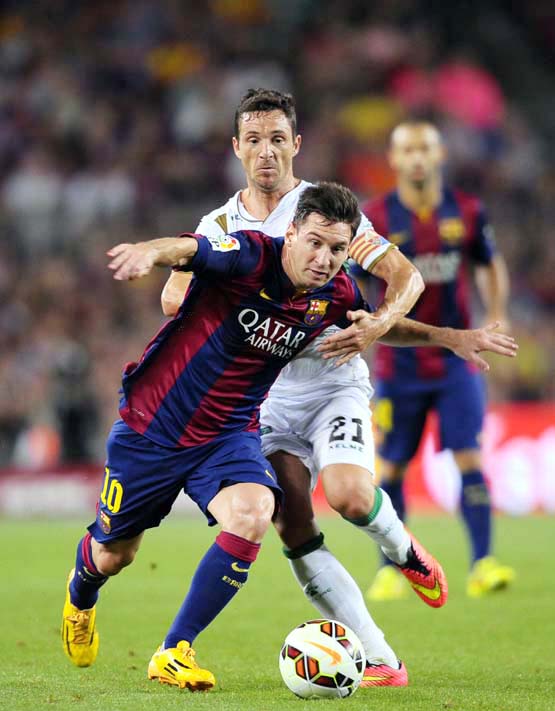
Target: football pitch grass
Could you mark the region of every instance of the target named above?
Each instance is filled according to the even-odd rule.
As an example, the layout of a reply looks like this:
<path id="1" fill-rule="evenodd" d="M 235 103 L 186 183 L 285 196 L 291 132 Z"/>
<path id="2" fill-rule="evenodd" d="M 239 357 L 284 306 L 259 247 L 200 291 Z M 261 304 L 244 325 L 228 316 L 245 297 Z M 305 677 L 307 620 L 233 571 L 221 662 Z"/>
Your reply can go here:
<path id="1" fill-rule="evenodd" d="M 427 607 L 415 595 L 396 603 L 373 603 L 371 612 L 408 668 L 410 685 L 406 688 L 361 689 L 345 700 L 301 700 L 290 694 L 280 679 L 277 657 L 284 637 L 298 623 L 319 616 L 303 597 L 290 573 L 274 531 L 268 534 L 247 585 L 195 644 L 200 664 L 214 672 L 218 684 L 212 692 L 194 694 L 146 680 L 146 666 L 184 597 L 192 571 L 215 535 L 200 519 L 171 517 L 159 529 L 148 531 L 135 563 L 103 588 L 97 616 L 101 651 L 94 667 L 75 669 L 62 652 L 59 630 L 66 575 L 74 557 L 75 545 L 83 530 L 79 522 L 0 520 L 1 565 L 0 704 L 1 709 L 109 711 L 200 709 L 258 711 L 314 709 L 317 704 L 355 710 L 547 711 L 555 708 L 555 570 L 553 553 L 555 521 L 552 517 L 500 518 L 496 520 L 497 556 L 516 567 L 518 576 L 513 588 L 485 599 L 471 600 L 464 595 L 467 552 L 459 520 L 440 515 L 412 519 L 412 529 L 444 564 L 450 585 L 450 600 L 440 611 Z M 365 590 L 375 570 L 377 558 L 370 540 L 337 517 L 321 519 L 328 544 Z"/>

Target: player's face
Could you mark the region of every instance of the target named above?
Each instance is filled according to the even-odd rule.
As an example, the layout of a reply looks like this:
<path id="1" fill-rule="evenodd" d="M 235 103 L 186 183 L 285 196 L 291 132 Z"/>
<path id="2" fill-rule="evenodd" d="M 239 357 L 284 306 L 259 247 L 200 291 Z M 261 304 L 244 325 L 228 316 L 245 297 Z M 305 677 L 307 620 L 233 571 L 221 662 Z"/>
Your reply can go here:
<path id="1" fill-rule="evenodd" d="M 390 162 L 401 181 L 407 181 L 417 186 L 422 186 L 439 175 L 445 156 L 444 150 L 439 133 L 433 126 L 424 124 L 420 126 L 400 126 L 393 132 L 390 153 Z"/>
<path id="2" fill-rule="evenodd" d="M 246 174 L 248 182 L 264 192 L 274 192 L 279 190 L 293 175 L 292 163 L 299 150 L 301 142 L 300 134 L 294 137 L 290 122 L 282 111 L 275 111 L 244 113 L 239 119 L 239 136 L 233 138 L 233 146 L 236 156 L 240 159 Z"/>
<path id="3" fill-rule="evenodd" d="M 342 222 L 336 223 L 330 223 L 317 213 L 311 213 L 300 225 L 290 224 L 285 236 L 284 259 L 285 270 L 294 285 L 299 289 L 314 289 L 323 286 L 335 276 L 348 256 L 348 251 L 351 238 L 351 225 Z"/>

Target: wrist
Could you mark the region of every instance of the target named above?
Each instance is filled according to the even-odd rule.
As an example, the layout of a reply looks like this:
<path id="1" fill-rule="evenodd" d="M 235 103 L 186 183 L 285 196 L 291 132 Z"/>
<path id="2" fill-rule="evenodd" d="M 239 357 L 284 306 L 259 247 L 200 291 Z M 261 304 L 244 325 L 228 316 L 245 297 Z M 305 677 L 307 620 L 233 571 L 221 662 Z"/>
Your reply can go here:
<path id="1" fill-rule="evenodd" d="M 432 337 L 433 345 L 453 350 L 453 347 L 455 339 L 455 329 L 448 327 L 442 327 L 433 332 Z"/>

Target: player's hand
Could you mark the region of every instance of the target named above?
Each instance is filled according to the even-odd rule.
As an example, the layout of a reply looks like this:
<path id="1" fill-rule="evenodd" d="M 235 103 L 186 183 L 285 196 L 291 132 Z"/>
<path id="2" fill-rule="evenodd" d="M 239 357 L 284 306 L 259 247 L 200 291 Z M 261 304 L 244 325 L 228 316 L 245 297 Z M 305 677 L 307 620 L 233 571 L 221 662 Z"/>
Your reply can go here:
<path id="1" fill-rule="evenodd" d="M 388 320 L 381 316 L 376 315 L 363 310 L 347 311 L 347 318 L 352 321 L 352 325 L 338 333 L 327 337 L 317 348 L 323 354 L 323 359 L 337 358 L 335 365 L 340 366 L 365 350 L 380 337 L 387 333 L 391 326 Z"/>
<path id="2" fill-rule="evenodd" d="M 494 313 L 488 313 L 483 321 L 484 327 L 485 327 L 489 324 L 497 323 L 499 324 L 498 328 L 499 332 L 505 333 L 509 333 L 511 330 L 511 322 L 506 314 Z"/>
<path id="3" fill-rule="evenodd" d="M 486 361 L 478 355 L 485 351 L 499 354 L 508 357 L 516 357 L 518 349 L 518 345 L 512 336 L 496 332 L 500 325 L 498 320 L 482 328 L 470 330 L 449 329 L 449 336 L 446 346 L 460 357 L 472 363 L 485 373 L 491 368 Z"/>
<path id="4" fill-rule="evenodd" d="M 157 251 L 147 242 L 140 242 L 133 244 L 125 243 L 119 244 L 111 248 L 106 254 L 113 259 L 107 266 L 114 272 L 113 278 L 117 280 L 130 280 L 139 278 L 149 274 L 156 262 L 157 256 Z"/>

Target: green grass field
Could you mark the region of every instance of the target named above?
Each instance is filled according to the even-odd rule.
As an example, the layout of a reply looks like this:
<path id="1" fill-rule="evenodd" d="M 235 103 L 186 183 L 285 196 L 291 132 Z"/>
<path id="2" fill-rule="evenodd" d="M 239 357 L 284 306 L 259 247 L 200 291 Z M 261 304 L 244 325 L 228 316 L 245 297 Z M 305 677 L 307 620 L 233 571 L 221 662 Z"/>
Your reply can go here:
<path id="1" fill-rule="evenodd" d="M 195 695 L 146 680 L 146 663 L 164 635 L 186 591 L 194 567 L 215 535 L 198 519 L 171 518 L 159 529 L 148 532 L 135 564 L 103 588 L 98 614 L 100 653 L 94 668 L 75 669 L 64 656 L 58 635 L 65 580 L 82 527 L 79 523 L 43 521 L 22 522 L 0 521 L 1 564 L 0 704 L 2 709 L 72 709 L 112 711 L 172 710 L 184 708 L 253 711 L 301 709 L 340 704 L 342 709 L 431 711 L 436 710 L 546 711 L 555 708 L 555 572 L 553 550 L 555 523 L 553 518 L 498 519 L 496 529 L 498 556 L 516 567 L 519 576 L 513 588 L 484 600 L 470 600 L 465 597 L 466 549 L 459 521 L 441 516 L 414 518 L 411 528 L 442 560 L 450 582 L 450 601 L 441 611 L 428 608 L 415 595 L 403 602 L 373 604 L 372 614 L 409 670 L 409 688 L 363 689 L 347 700 L 300 701 L 283 686 L 276 661 L 284 636 L 297 624 L 316 615 L 293 581 L 274 532 L 269 533 L 247 586 L 195 644 L 199 661 L 215 673 L 218 683 L 214 692 Z M 328 544 L 365 589 L 374 573 L 377 558 L 370 540 L 336 517 L 322 520 Z"/>

